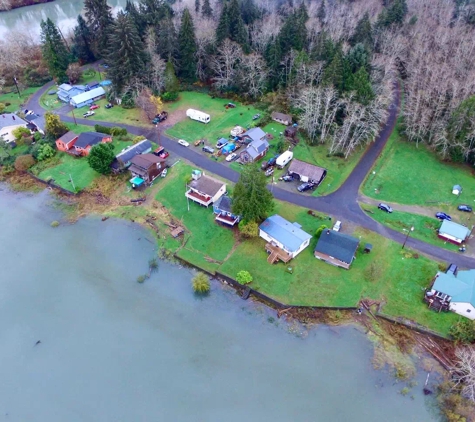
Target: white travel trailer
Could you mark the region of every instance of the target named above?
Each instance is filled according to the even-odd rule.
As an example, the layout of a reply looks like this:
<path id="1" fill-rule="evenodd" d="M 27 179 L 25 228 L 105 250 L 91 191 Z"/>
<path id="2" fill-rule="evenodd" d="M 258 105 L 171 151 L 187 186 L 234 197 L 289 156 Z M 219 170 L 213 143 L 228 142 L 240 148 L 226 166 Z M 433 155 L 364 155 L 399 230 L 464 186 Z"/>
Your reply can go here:
<path id="1" fill-rule="evenodd" d="M 187 117 L 192 118 L 190 119 L 195 120 L 206 124 L 210 122 L 210 115 L 207 114 L 198 110 L 192 109 L 188 109 L 186 112 Z"/>
<path id="2" fill-rule="evenodd" d="M 284 153 L 279 156 L 276 160 L 276 164 L 279 168 L 283 168 L 284 167 L 292 160 L 293 156 L 293 152 L 291 151 L 285 151 Z"/>

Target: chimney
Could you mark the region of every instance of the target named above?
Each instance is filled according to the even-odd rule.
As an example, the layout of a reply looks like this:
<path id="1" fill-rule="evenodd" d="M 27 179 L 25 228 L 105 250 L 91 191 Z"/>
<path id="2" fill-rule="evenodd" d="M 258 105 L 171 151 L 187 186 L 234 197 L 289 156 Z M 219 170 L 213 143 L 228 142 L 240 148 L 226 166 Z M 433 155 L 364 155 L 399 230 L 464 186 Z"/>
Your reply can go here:
<path id="1" fill-rule="evenodd" d="M 330 234 L 330 230 L 328 229 L 326 233 L 328 236 Z"/>

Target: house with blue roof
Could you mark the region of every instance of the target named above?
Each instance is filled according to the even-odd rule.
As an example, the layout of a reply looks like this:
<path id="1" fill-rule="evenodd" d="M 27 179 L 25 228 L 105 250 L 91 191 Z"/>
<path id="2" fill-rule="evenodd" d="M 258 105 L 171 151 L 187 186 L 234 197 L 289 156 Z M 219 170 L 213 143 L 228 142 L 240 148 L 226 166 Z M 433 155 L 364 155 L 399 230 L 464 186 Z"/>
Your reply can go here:
<path id="1" fill-rule="evenodd" d="M 448 271 L 446 273 L 438 272 L 434 280 L 431 290 L 426 292 L 425 299 L 429 304 L 429 308 L 434 308 L 440 310 L 449 310 L 475 321 L 475 269 L 470 270 Z"/>
<path id="2" fill-rule="evenodd" d="M 286 263 L 295 257 L 307 247 L 308 247 L 312 236 L 304 231 L 299 224 L 290 222 L 279 215 L 273 215 L 265 220 L 259 227 L 259 236 L 267 241 L 265 248 L 269 255 L 267 260 L 270 264 L 281 260 Z"/>
<path id="3" fill-rule="evenodd" d="M 460 244 L 464 242 L 471 234 L 471 230 L 465 226 L 459 224 L 448 220 L 443 220 L 442 224 L 438 231 L 438 237 L 448 241 L 455 244 Z"/>
<path id="4" fill-rule="evenodd" d="M 262 140 L 258 140 L 252 141 L 240 155 L 239 161 L 244 164 L 254 163 L 265 156 L 269 148 L 269 144 L 266 138 Z"/>
<path id="5" fill-rule="evenodd" d="M 80 108 L 84 106 L 92 104 L 95 101 L 101 98 L 105 97 L 105 91 L 102 87 L 98 87 L 90 90 L 86 92 L 86 91 L 72 97 L 71 96 L 70 104 L 76 108 Z"/>
<path id="6" fill-rule="evenodd" d="M 134 156 L 141 154 L 149 154 L 152 150 L 152 143 L 146 139 L 139 142 L 124 149 L 118 154 L 115 157 L 111 165 L 111 167 L 114 173 L 118 173 L 123 171 L 131 165 L 131 161 Z"/>
<path id="7" fill-rule="evenodd" d="M 64 83 L 66 84 L 62 84 L 58 87 L 57 94 L 59 99 L 64 102 L 68 103 L 73 97 L 85 92 L 86 88 L 84 85 L 72 85 L 68 84 Z"/>
<path id="8" fill-rule="evenodd" d="M 232 199 L 226 195 L 222 195 L 213 205 L 213 211 L 216 216 L 214 220 L 230 226 L 233 226 L 241 220 L 241 216 L 237 215 L 232 212 Z"/>

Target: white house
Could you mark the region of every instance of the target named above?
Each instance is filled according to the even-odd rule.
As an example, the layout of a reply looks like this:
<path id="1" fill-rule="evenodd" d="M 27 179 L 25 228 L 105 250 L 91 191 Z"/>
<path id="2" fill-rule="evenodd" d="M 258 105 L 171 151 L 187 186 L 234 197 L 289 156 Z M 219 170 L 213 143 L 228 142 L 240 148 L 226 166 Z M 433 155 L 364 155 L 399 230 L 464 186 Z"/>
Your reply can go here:
<path id="1" fill-rule="evenodd" d="M 292 223 L 278 215 L 273 215 L 265 220 L 259 227 L 259 236 L 267 241 L 266 250 L 269 253 L 268 262 L 273 263 L 280 259 L 285 262 L 295 257 L 309 245 L 312 236 L 301 229 L 301 226 L 297 223 Z"/>
<path id="2" fill-rule="evenodd" d="M 208 176 L 198 170 L 193 170 L 192 175 L 192 181 L 188 184 L 185 196 L 195 202 L 207 207 L 220 199 L 226 192 L 226 184 L 218 180 Z"/>
<path id="3" fill-rule="evenodd" d="M 469 270 L 443 273 L 438 271 L 431 290 L 426 293 L 426 300 L 430 303 L 436 301 L 440 302 L 444 305 L 448 304 L 449 310 L 475 321 L 475 270 Z"/>
<path id="4" fill-rule="evenodd" d="M 13 130 L 14 130 L 20 127 L 27 127 L 28 122 L 27 122 L 16 115 L 12 113 L 5 113 L 0 115 L 0 138 L 1 136 L 5 142 L 11 142 L 15 140 L 15 136 L 12 134 Z"/>
<path id="5" fill-rule="evenodd" d="M 104 97 L 106 93 L 102 87 L 99 87 L 82 93 L 75 96 L 71 98 L 70 103 L 73 107 L 80 108 L 84 106 L 92 104 L 94 101 Z"/>

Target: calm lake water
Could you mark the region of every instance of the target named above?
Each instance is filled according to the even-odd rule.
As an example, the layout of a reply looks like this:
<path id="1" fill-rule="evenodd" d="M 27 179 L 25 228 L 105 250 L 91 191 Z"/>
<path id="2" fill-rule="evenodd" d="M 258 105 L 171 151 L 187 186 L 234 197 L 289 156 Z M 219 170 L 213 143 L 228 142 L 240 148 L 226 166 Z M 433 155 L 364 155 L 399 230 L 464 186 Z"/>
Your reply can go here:
<path id="1" fill-rule="evenodd" d="M 49 205 L 54 200 L 45 192 L 38 195 L 13 194 L 1 187 L 0 198 L 0 420 L 61 422 L 92 421 L 303 421 L 420 422 L 437 420 L 433 399 L 421 394 L 425 373 L 418 374 L 418 384 L 407 397 L 398 393 L 406 384 L 396 382 L 386 371 L 374 371 L 371 364 L 372 344 L 354 327 L 331 328 L 322 326 L 299 336 L 302 330 L 275 318 L 275 313 L 261 305 L 242 300 L 230 289 L 214 282 L 211 294 L 203 300 L 194 296 L 190 284 L 194 271 L 160 261 L 159 269 L 145 284 L 137 284 L 136 277 L 147 272 L 148 260 L 157 253 L 151 235 L 135 224 L 121 221 L 86 218 L 73 225 L 50 226 L 50 222 L 62 216 Z"/>
<path id="2" fill-rule="evenodd" d="M 76 24 L 77 17 L 83 9 L 83 0 L 55 0 L 53 2 L 20 8 L 5 12 L 0 12 L 0 38 L 4 37 L 8 31 L 15 30 L 32 34 L 34 36 L 39 36 L 40 32 L 40 22 L 48 17 L 53 20 L 64 33 L 73 28 Z M 113 13 L 118 13 L 116 12 L 125 6 L 127 0 L 108 0 L 108 4 L 112 7 Z"/>

